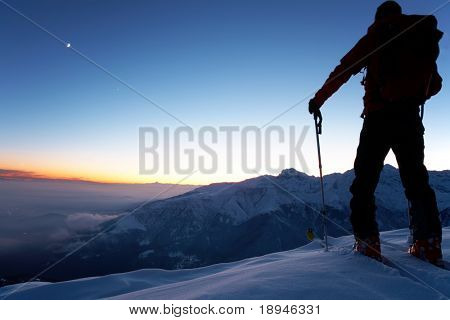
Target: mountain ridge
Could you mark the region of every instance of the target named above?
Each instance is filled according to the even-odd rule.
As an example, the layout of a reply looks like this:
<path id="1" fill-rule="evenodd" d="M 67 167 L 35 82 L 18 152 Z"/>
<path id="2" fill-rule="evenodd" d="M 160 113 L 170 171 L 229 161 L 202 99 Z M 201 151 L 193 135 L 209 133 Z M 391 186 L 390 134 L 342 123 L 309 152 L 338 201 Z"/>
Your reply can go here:
<path id="1" fill-rule="evenodd" d="M 170 270 L 202 267 L 219 263 L 225 263 L 297 248 L 308 243 L 306 232 L 311 227 L 317 239 L 322 237 L 321 199 L 319 178 L 298 172 L 293 169 L 286 169 L 276 176 L 261 176 L 235 183 L 220 183 L 199 187 L 183 194 L 166 199 L 153 201 L 134 211 L 131 215 L 127 213 L 104 225 L 109 228 L 93 241 L 48 272 L 44 278 L 57 281 L 124 272 L 147 268 L 158 268 Z M 377 190 L 377 218 L 381 232 L 408 227 L 407 205 L 397 168 L 385 165 Z M 353 170 L 324 176 L 325 199 L 328 217 L 335 223 L 328 223 L 329 236 L 339 237 L 351 234 L 351 226 L 349 220 L 349 202 L 351 195 L 348 190 L 354 176 Z M 430 172 L 430 182 L 435 189 L 444 225 L 450 225 L 450 171 Z M 57 254 L 66 254 L 93 236 L 88 234 L 83 238 L 79 238 Z"/>
<path id="2" fill-rule="evenodd" d="M 74 278 L 86 275 L 95 275 L 149 268 L 178 269 L 200 267 L 218 263 L 236 261 L 255 256 L 292 249 L 307 244 L 306 230 L 312 227 L 317 237 L 322 237 L 322 220 L 320 214 L 321 203 L 319 179 L 288 168 L 277 176 L 261 176 L 236 183 L 221 183 L 199 187 L 191 191 L 171 198 L 150 202 L 134 212 L 131 217 L 123 217 L 112 230 L 107 232 L 71 261 L 75 265 L 85 265 L 82 273 L 73 272 L 69 277 Z M 386 166 L 383 171 L 377 191 L 378 221 L 381 232 L 408 227 L 407 205 L 397 168 Z M 348 204 L 351 196 L 348 190 L 353 178 L 353 170 L 324 176 L 324 184 L 328 217 L 336 224 L 328 223 L 329 234 L 334 237 L 351 234 Z M 450 194 L 446 191 L 449 187 L 450 172 L 430 172 L 430 181 L 435 188 L 441 211 L 445 214 L 444 221 L 449 222 Z M 63 265 L 56 273 L 64 274 Z"/>

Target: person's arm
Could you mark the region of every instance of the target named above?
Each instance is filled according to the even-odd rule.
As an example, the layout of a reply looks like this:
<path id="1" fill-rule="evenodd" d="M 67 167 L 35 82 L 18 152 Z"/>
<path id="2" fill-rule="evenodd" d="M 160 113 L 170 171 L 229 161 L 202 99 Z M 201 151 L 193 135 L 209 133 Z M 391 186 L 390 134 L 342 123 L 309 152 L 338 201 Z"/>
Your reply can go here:
<path id="1" fill-rule="evenodd" d="M 339 64 L 330 75 L 320 90 L 316 93 L 314 97 L 310 102 L 310 112 L 313 113 L 311 108 L 319 109 L 327 99 L 331 97 L 342 85 L 348 81 L 351 76 L 360 72 L 367 64 L 367 60 L 369 51 L 368 36 L 363 36 L 358 42 L 341 60 Z"/>

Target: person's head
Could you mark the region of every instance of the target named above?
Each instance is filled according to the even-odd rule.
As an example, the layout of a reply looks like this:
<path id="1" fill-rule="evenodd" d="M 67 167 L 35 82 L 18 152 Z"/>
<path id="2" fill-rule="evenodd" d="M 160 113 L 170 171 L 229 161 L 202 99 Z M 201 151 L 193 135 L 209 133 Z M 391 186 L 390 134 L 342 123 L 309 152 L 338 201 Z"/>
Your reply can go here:
<path id="1" fill-rule="evenodd" d="M 402 9 L 400 5 L 397 2 L 393 1 L 386 1 L 378 7 L 375 17 L 375 21 L 377 21 L 396 15 L 401 15 L 402 13 Z"/>

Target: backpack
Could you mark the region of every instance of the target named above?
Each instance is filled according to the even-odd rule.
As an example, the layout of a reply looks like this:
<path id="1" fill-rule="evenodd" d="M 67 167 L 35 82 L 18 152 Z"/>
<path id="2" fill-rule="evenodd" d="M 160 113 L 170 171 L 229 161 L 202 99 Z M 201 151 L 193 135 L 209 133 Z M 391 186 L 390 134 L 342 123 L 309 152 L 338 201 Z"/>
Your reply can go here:
<path id="1" fill-rule="evenodd" d="M 442 78 L 439 74 L 436 62 L 439 55 L 439 42 L 444 33 L 437 29 L 437 21 L 434 16 L 402 15 L 393 19 L 377 22 L 369 28 L 369 34 L 372 35 L 374 48 L 379 48 L 370 59 L 368 68 L 376 80 L 376 85 L 379 97 L 384 101 L 392 102 L 413 101 L 422 104 L 440 91 L 442 87 Z"/>

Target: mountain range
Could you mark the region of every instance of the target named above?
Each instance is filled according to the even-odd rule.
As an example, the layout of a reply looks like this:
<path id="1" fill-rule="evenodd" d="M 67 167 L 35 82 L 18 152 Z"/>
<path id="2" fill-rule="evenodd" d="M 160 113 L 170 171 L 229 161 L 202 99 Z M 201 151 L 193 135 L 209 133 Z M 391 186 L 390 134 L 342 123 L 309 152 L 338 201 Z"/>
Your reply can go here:
<path id="1" fill-rule="evenodd" d="M 45 277 L 54 280 L 61 280 L 123 272 L 145 268 L 182 269 L 206 266 L 219 263 L 236 261 L 265 254 L 293 249 L 308 243 L 305 230 L 312 228 L 317 238 L 322 237 L 322 218 L 320 214 L 321 203 L 319 178 L 287 168 L 277 176 L 262 176 L 236 183 L 220 183 L 201 187 L 178 196 L 149 203 L 130 215 L 123 215 L 116 220 L 107 222 L 108 230 L 95 240 L 52 269 Z M 407 205 L 398 171 L 393 166 L 385 165 L 377 190 L 377 217 L 381 232 L 408 227 Z M 324 176 L 327 215 L 333 221 L 327 224 L 329 233 L 333 238 L 351 234 L 348 205 L 350 197 L 349 188 L 354 176 L 353 170 Z M 450 200 L 450 171 L 430 172 L 430 182 L 435 189 L 444 224 L 449 224 Z M 65 248 L 68 253 L 85 239 L 79 239 Z"/>

